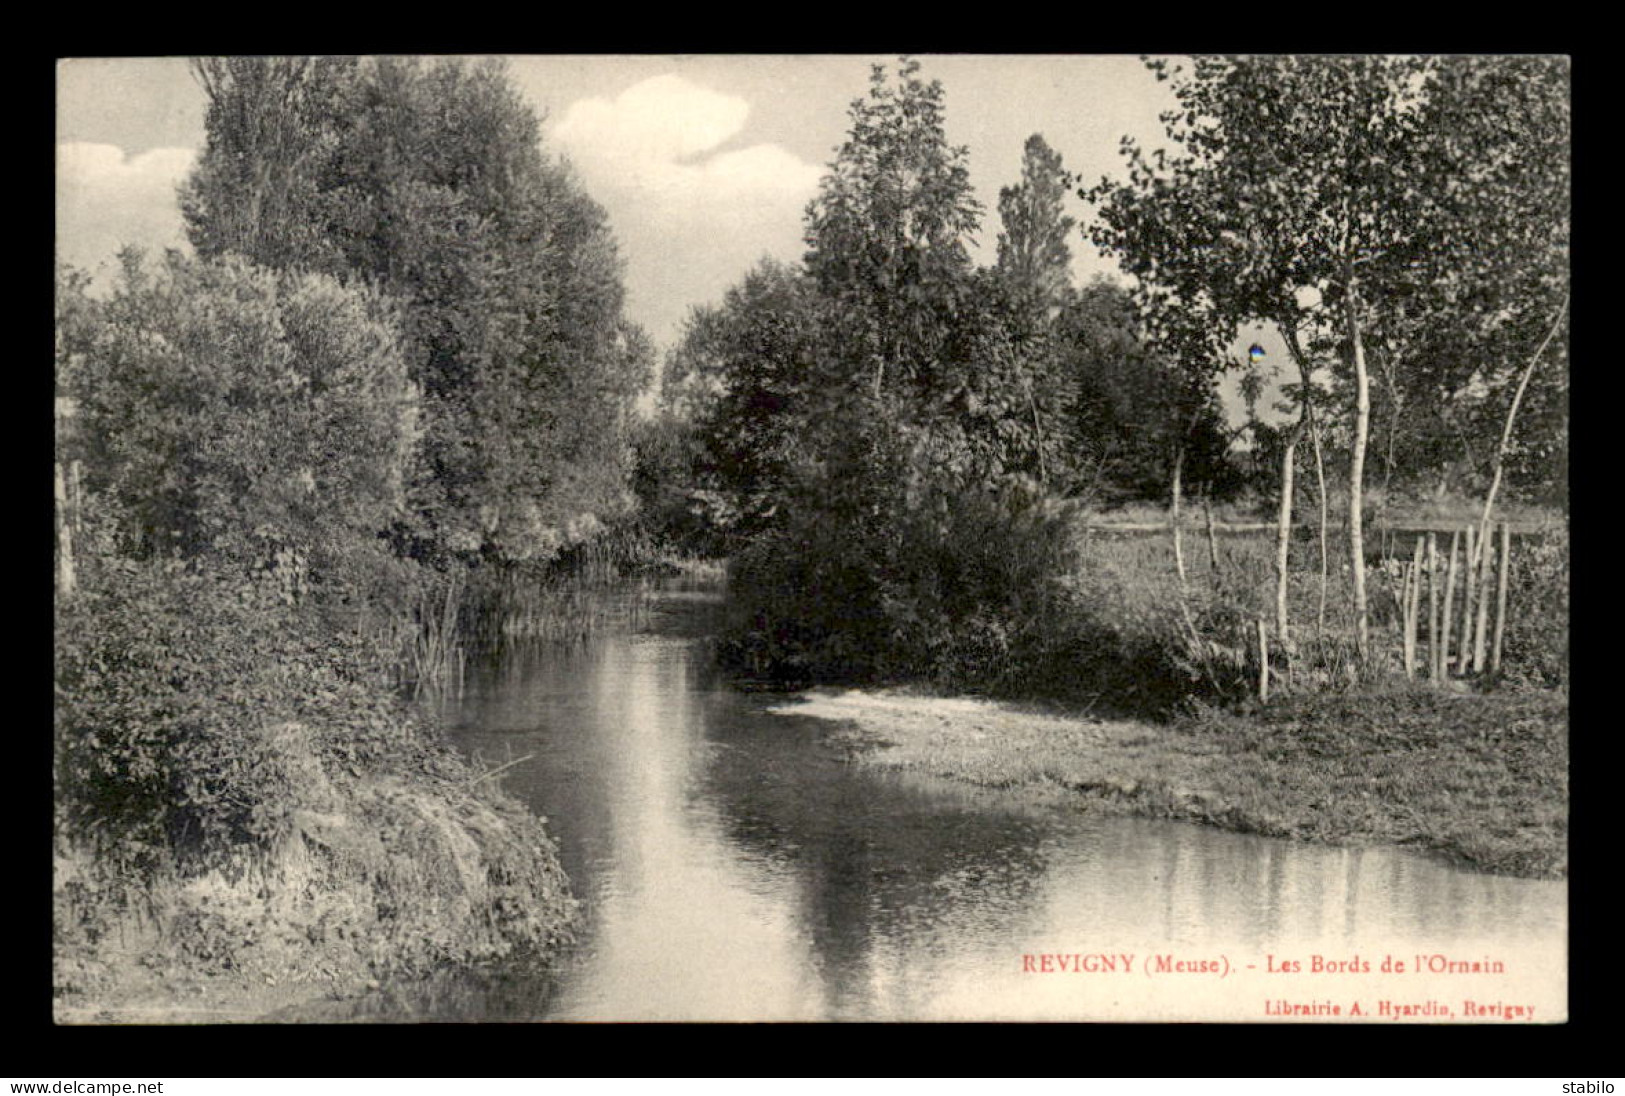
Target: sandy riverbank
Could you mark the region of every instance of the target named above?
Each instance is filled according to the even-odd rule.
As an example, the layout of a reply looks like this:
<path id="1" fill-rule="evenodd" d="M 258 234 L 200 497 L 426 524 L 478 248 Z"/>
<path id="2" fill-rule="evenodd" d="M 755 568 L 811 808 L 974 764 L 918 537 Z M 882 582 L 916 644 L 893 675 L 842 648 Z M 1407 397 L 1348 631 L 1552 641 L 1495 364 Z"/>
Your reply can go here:
<path id="1" fill-rule="evenodd" d="M 1194 821 L 1243 832 L 1346 845 L 1393 844 L 1425 849 L 1481 870 L 1535 877 L 1562 877 L 1567 871 L 1567 703 L 1547 694 L 1468 696 L 1423 691 L 1287 701 L 1248 715 L 1209 713 L 1168 724 L 1109 720 L 981 699 L 928 696 L 906 690 L 810 692 L 773 710 L 836 722 L 835 741 L 849 748 L 858 764 L 925 773 L 987 787 L 1009 789 L 1079 809 Z"/>

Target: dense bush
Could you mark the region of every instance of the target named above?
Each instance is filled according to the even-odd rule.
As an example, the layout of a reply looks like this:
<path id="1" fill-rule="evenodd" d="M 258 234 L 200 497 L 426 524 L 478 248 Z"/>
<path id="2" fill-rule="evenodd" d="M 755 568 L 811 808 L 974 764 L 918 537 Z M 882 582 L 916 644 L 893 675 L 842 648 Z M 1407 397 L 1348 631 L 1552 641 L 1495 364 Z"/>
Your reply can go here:
<path id="1" fill-rule="evenodd" d="M 754 542 L 735 562 L 730 632 L 722 651 L 735 665 L 753 673 L 787 681 L 925 679 L 972 689 L 1003 691 L 1030 676 L 1029 659 L 1053 628 L 1065 597 L 1056 579 L 1067 572 L 1073 546 L 1065 515 L 1022 486 L 954 491 L 940 486 L 915 493 L 911 503 L 899 495 L 890 521 L 835 521 L 826 511 L 793 521 Z"/>
<path id="2" fill-rule="evenodd" d="M 276 592 L 264 584 L 171 564 L 112 568 L 107 582 L 83 591 L 60 609 L 56 634 L 57 804 L 67 831 L 117 859 L 156 863 L 168 853 L 189 870 L 223 866 L 245 847 L 267 849 L 286 835 L 293 812 L 305 806 L 317 783 L 279 736 L 290 722 L 315 727 L 317 749 L 327 762 L 393 767 L 411 762 L 413 736 L 401 712 L 377 688 L 366 648 L 358 639 L 321 630 L 311 615 L 281 604 Z"/>
<path id="3" fill-rule="evenodd" d="M 1502 683 L 1512 687 L 1558 688 L 1567 686 L 1569 677 L 1570 580 L 1568 534 L 1566 529 L 1513 545 L 1509 578 L 1507 621 L 1503 642 Z"/>
<path id="4" fill-rule="evenodd" d="M 369 979 L 499 959 L 509 964 L 545 957 L 567 936 L 575 907 L 551 839 L 538 819 L 471 771 L 437 732 L 378 682 L 386 653 L 361 633 L 340 631 L 314 605 L 286 605 L 275 581 L 193 564 L 112 562 L 59 609 L 56 637 L 56 983 L 59 994 L 88 1000 L 154 978 L 168 999 L 195 976 L 233 975 L 256 988 L 289 980 L 357 992 Z"/>
<path id="5" fill-rule="evenodd" d="M 401 513 L 417 429 L 417 393 L 409 381 L 390 307 L 376 295 L 320 276 L 277 275 L 233 258 L 207 263 L 170 254 L 155 270 L 130 253 L 111 300 L 92 307 L 94 322 L 64 325 L 59 361 L 64 387 L 79 400 L 80 441 L 72 455 L 84 457 L 86 491 L 95 497 L 95 510 L 118 519 L 108 548 L 135 559 L 211 554 L 253 568 L 280 559 L 311 571 L 329 586 L 355 580 L 372 566 L 378 537 Z M 77 303 L 69 292 L 61 307 Z"/>

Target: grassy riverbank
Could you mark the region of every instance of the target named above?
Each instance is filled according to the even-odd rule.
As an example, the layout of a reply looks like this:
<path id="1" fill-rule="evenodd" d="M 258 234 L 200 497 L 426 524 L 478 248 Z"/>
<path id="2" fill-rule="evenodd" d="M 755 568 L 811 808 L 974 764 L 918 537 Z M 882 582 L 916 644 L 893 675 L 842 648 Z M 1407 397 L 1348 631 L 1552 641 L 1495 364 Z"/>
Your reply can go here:
<path id="1" fill-rule="evenodd" d="M 59 1023 L 253 1023 L 277 1011 L 318 1001 L 356 997 L 392 980 L 502 959 L 510 965 L 541 960 L 566 937 L 575 906 L 549 837 L 536 817 L 474 774 L 449 749 L 429 747 L 410 765 L 389 773 L 326 772 L 297 744 L 300 728 L 284 730 L 291 754 L 309 764 L 310 800 L 326 808 L 297 810 L 290 835 L 274 849 L 244 855 L 228 867 L 196 874 L 161 872 L 125 888 L 82 851 L 59 856 L 56 867 L 56 1018 Z"/>
<path id="2" fill-rule="evenodd" d="M 499 791 L 496 773 L 479 773 L 454 751 L 433 718 L 387 685 L 393 660 L 360 630 L 338 628 L 325 606 L 287 604 L 230 575 L 150 565 L 110 571 L 59 608 L 56 636 L 56 833 L 53 902 L 56 1018 L 62 1023 L 251 1021 L 289 1005 L 363 993 L 376 984 L 474 964 L 542 959 L 567 937 L 575 906 L 544 822 Z"/>
<path id="3" fill-rule="evenodd" d="M 842 722 L 838 736 L 859 764 L 917 772 L 1029 794 L 1089 810 L 1200 822 L 1231 830 L 1334 844 L 1394 844 L 1430 851 L 1484 871 L 1535 877 L 1563 877 L 1567 870 L 1567 701 L 1553 694 L 1455 694 L 1428 689 L 1375 694 L 1295 697 L 1248 714 L 1207 712 L 1167 724 L 1111 720 L 983 700 L 940 698 L 902 691 L 817 693 L 777 710 Z"/>

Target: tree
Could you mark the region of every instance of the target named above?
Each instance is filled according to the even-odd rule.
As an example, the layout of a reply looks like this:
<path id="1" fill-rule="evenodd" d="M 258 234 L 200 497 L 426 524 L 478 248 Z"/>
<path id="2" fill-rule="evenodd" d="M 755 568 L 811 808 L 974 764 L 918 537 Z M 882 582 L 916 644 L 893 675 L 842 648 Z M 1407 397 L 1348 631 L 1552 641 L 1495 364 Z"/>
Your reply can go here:
<path id="1" fill-rule="evenodd" d="M 1131 180 L 1121 187 L 1105 181 L 1091 193 L 1102 204 L 1097 242 L 1126 258 L 1137 274 L 1187 297 L 1206 291 L 1226 316 L 1270 321 L 1282 327 L 1308 393 L 1319 349 L 1336 347 L 1349 373 L 1349 534 L 1357 644 L 1363 654 L 1368 649 L 1363 534 L 1363 483 L 1371 400 L 1366 345 L 1380 326 L 1397 258 L 1416 246 L 1419 230 L 1437 236 L 1442 225 L 1428 214 L 1438 181 L 1427 171 L 1424 113 L 1431 62 L 1418 58 L 1344 57 L 1197 58 L 1187 78 L 1154 61 L 1158 78 L 1173 79 L 1178 106 L 1162 117 L 1176 152 L 1146 152 L 1127 140 Z"/>
<path id="2" fill-rule="evenodd" d="M 398 301 L 409 367 L 424 397 L 423 459 L 412 484 L 414 552 L 480 552 L 505 560 L 549 556 L 630 508 L 630 407 L 653 368 L 652 347 L 624 318 L 621 265 L 606 217 L 565 166 L 543 156 L 538 123 L 500 64 L 379 58 L 357 62 L 244 59 L 200 62 L 196 69 L 210 99 L 207 145 L 182 197 L 190 236 L 201 255 L 236 253 L 275 269 L 325 271 L 348 283 L 373 284 Z"/>
<path id="3" fill-rule="evenodd" d="M 358 62 L 347 58 L 194 58 L 190 69 L 207 96 L 205 149 L 179 196 L 190 240 L 200 255 L 212 256 L 235 251 L 267 266 L 339 273 L 346 267 L 342 254 L 343 212 L 330 193 L 340 172 L 340 143 L 360 90 Z"/>
<path id="4" fill-rule="evenodd" d="M 807 213 L 807 269 L 823 296 L 843 311 L 841 346 L 852 368 L 869 377 L 876 397 L 885 392 L 889 374 L 894 387 L 911 383 L 929 389 L 940 384 L 941 354 L 949 321 L 966 294 L 971 265 L 967 240 L 978 227 L 981 210 L 970 185 L 966 149 L 948 145 L 944 125 L 944 94 L 940 82 L 920 79 L 918 61 L 905 60 L 898 66 L 896 87 L 889 84 L 884 66 L 873 65 L 868 98 L 854 101 L 850 108 L 851 128 Z"/>
<path id="5" fill-rule="evenodd" d="M 838 383 L 822 343 L 827 316 L 812 282 L 802 271 L 765 259 L 725 296 L 720 305 L 695 309 L 687 322 L 682 339 L 670 357 L 666 379 L 667 403 L 689 418 L 701 439 L 696 470 L 702 489 L 720 492 L 728 498 L 727 513 L 719 516 L 729 536 L 750 536 L 777 520 L 797 481 L 812 475 L 816 452 L 810 437 L 832 382 Z"/>
<path id="6" fill-rule="evenodd" d="M 1044 451 L 1057 432 L 1045 429 L 1041 405 L 1056 417 L 1061 407 L 1054 322 L 1071 295 L 1070 249 L 1066 243 L 1077 221 L 1064 213 L 1064 200 L 1074 180 L 1040 134 L 1033 134 L 1025 142 L 1021 184 L 1000 190 L 999 208 L 1003 229 L 998 238 L 997 273 L 1010 300 L 1016 352 L 1026 363 L 1020 377 L 1031 415 L 1040 483 L 1050 480 Z M 1038 388 L 1057 390 L 1051 398 L 1040 402 Z"/>
<path id="7" fill-rule="evenodd" d="M 1050 317 L 1060 308 L 1071 283 L 1069 237 L 1077 221 L 1064 213 L 1064 200 L 1076 179 L 1063 169 L 1061 156 L 1051 149 L 1040 133 L 1031 135 L 1024 145 L 1021 184 L 1000 190 L 999 209 L 1003 229 L 998 238 L 997 270 L 1030 301 L 1041 316 Z"/>
<path id="8" fill-rule="evenodd" d="M 1569 63 L 1556 57 L 1461 57 L 1442 62 L 1430 69 L 1422 95 L 1417 175 L 1427 182 L 1412 244 L 1383 256 L 1386 282 L 1399 288 L 1387 326 L 1400 348 L 1425 348 L 1434 365 L 1463 397 L 1464 432 L 1486 440 L 1475 455 L 1476 472 L 1489 479 L 1480 533 L 1486 533 L 1512 441 L 1516 415 L 1528 397 L 1538 427 L 1526 450 L 1537 458 L 1520 471 L 1535 481 L 1561 476 L 1561 452 L 1566 447 L 1567 373 L 1559 364 L 1546 365 L 1542 384 L 1530 389 L 1529 380 L 1546 355 L 1561 361 L 1567 349 L 1553 338 L 1563 330 L 1569 295 L 1571 103 Z M 1429 398 L 1425 390 L 1408 402 Z"/>
<path id="9" fill-rule="evenodd" d="M 1131 291 L 1101 275 L 1074 296 L 1057 319 L 1057 340 L 1075 390 L 1069 434 L 1077 468 L 1070 488 L 1081 495 L 1120 499 L 1163 499 L 1174 478 L 1175 460 L 1183 448 L 1182 472 L 1189 471 L 1191 481 L 1215 487 L 1226 479 L 1223 419 L 1209 373 L 1187 374 L 1181 360 L 1151 340 L 1145 316 Z M 1221 360 L 1212 348 L 1188 347 L 1216 363 Z"/>
<path id="10" fill-rule="evenodd" d="M 947 142 L 941 84 L 921 79 L 917 62 L 904 60 L 894 76 L 875 66 L 867 96 L 851 105 L 851 128 L 807 213 L 804 270 L 759 269 L 717 309 L 697 313 L 675 362 L 692 383 L 687 393 L 715 392 L 716 410 L 706 421 L 714 476 L 737 485 L 754 537 L 739 557 L 734 656 L 751 668 L 801 676 L 946 673 L 985 684 L 1008 670 L 1011 645 L 1032 632 L 1072 538 L 1045 501 L 1041 484 L 1064 438 L 1048 336 L 1014 275 L 973 267 L 968 246 L 981 217 L 970 184 L 965 151 Z"/>
<path id="11" fill-rule="evenodd" d="M 398 518 L 405 503 L 405 481 L 417 435 L 418 395 L 407 374 L 391 304 L 370 289 L 344 287 L 325 275 L 276 274 L 233 257 L 218 261 L 186 259 L 171 251 L 159 268 L 150 271 L 139 254 L 126 251 L 122 275 L 110 299 L 97 308 L 68 383 L 78 403 L 88 491 L 118 520 L 114 536 L 121 554 L 138 558 L 209 557 L 251 570 L 282 566 L 335 588 L 345 585 L 356 558 Z"/>

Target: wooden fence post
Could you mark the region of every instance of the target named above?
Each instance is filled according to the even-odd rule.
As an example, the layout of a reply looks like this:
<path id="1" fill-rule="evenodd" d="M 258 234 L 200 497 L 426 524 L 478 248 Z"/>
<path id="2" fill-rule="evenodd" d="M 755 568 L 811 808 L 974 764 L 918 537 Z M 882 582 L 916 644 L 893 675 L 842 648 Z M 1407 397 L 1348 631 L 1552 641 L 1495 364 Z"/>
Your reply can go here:
<path id="1" fill-rule="evenodd" d="M 1403 609 L 1405 672 L 1408 679 L 1414 679 L 1420 594 L 1423 571 L 1423 542 L 1419 537 L 1414 544 L 1413 555 L 1408 574 L 1409 581 L 1405 587 L 1405 602 Z"/>
<path id="2" fill-rule="evenodd" d="M 1430 678 L 1436 682 L 1442 677 L 1442 665 L 1440 643 L 1438 592 L 1439 581 L 1438 574 L 1438 559 L 1436 533 L 1430 531 L 1427 535 L 1427 554 L 1428 562 L 1430 626 L 1429 633 Z"/>
<path id="3" fill-rule="evenodd" d="M 1510 531 L 1508 523 L 1502 522 L 1500 528 L 1500 566 L 1498 576 L 1497 607 L 1492 648 L 1490 658 L 1490 672 L 1492 676 L 1498 675 L 1501 667 L 1503 635 L 1506 620 L 1508 581 L 1510 558 Z"/>
<path id="4" fill-rule="evenodd" d="M 1453 618 L 1454 588 L 1457 570 L 1457 556 L 1460 537 L 1460 530 L 1453 531 L 1447 567 L 1443 600 L 1441 645 L 1442 649 L 1442 671 L 1440 681 L 1449 678 L 1451 671 L 1451 645 Z"/>
<path id="5" fill-rule="evenodd" d="M 1485 668 L 1489 602 L 1491 597 L 1491 584 L 1493 572 L 1492 542 L 1487 529 L 1480 537 L 1478 578 L 1479 588 L 1472 660 L 1472 669 L 1475 674 L 1482 674 Z"/>
<path id="6" fill-rule="evenodd" d="M 1268 630 L 1264 621 L 1260 618 L 1255 621 L 1256 625 L 1259 659 L 1259 695 L 1260 701 L 1267 701 L 1269 692 Z"/>
<path id="7" fill-rule="evenodd" d="M 1403 657 L 1402 665 L 1407 678 L 1411 678 L 1413 671 L 1413 656 L 1409 609 L 1411 584 L 1414 577 L 1409 563 L 1400 563 L 1401 582 L 1397 599 L 1400 613 L 1399 621 L 1400 625 Z"/>

